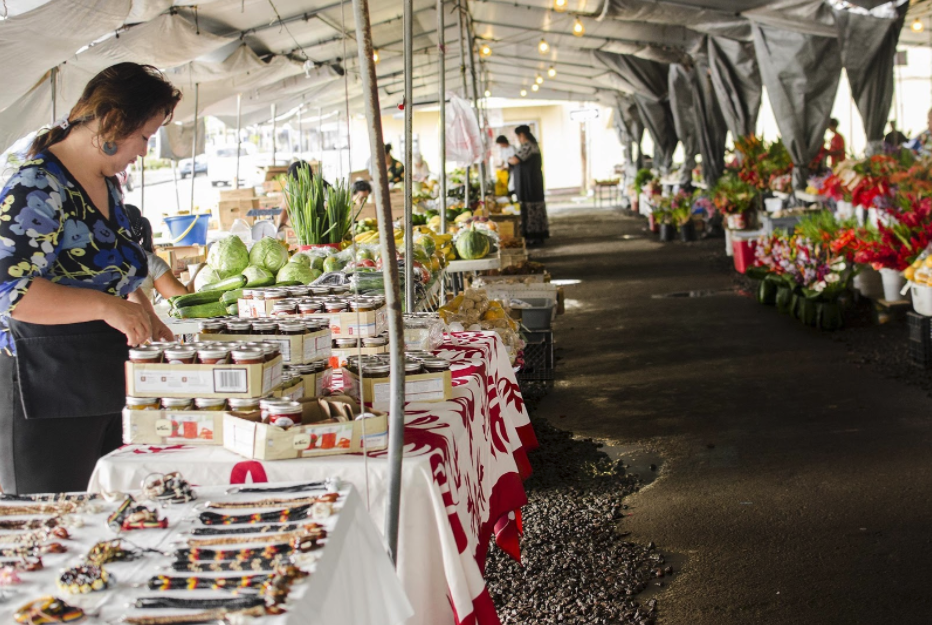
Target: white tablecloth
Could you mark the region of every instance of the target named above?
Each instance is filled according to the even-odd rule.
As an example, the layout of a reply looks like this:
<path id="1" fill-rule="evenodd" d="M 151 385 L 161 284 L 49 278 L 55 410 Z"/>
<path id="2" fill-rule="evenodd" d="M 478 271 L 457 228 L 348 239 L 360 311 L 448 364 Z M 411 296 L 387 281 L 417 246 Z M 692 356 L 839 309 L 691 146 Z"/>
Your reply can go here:
<path id="1" fill-rule="evenodd" d="M 366 513 L 364 505 L 355 489 L 349 487 L 342 489 L 340 499 L 335 506 L 338 513 L 321 522 L 329 532 L 323 549 L 314 552 L 317 561 L 304 568 L 312 574 L 293 588 L 285 614 L 255 620 L 256 625 L 375 625 L 403 623 L 413 612 L 382 544 L 381 537 Z M 109 590 L 82 595 L 71 596 L 56 590 L 55 581 L 60 569 L 81 564 L 90 548 L 98 541 L 117 537 L 106 525 L 106 517 L 119 503 L 101 503 L 102 510 L 96 514 L 82 514 L 86 525 L 72 530 L 72 540 L 60 541 L 69 548 L 68 553 L 42 556 L 46 567 L 41 571 L 19 574 L 24 583 L 4 589 L 18 594 L 9 601 L 0 605 L 0 624 L 14 623 L 13 612 L 21 605 L 45 595 L 53 595 L 98 615 L 83 622 L 93 625 L 115 622 L 123 614 L 144 615 L 146 611 L 126 609 L 139 596 L 220 597 L 229 595 L 219 591 L 175 591 L 166 593 L 133 587 L 158 574 L 167 572 L 156 567 L 170 563 L 172 558 L 150 553 L 132 562 L 117 562 L 104 566 L 116 581 Z M 177 532 L 196 526 L 188 520 L 196 517 L 195 505 L 212 497 L 226 501 L 260 499 L 263 495 L 224 495 L 225 488 L 197 488 L 198 501 L 159 509 L 169 520 L 169 530 L 141 530 L 125 532 L 121 536 L 139 546 L 171 551 L 170 544 L 179 539 Z M 149 610 L 149 614 L 165 615 L 182 612 L 171 610 Z M 295 495 L 283 494 L 274 497 L 291 497 Z M 253 512 L 236 510 L 233 514 Z M 172 573 L 183 577 L 187 573 Z"/>

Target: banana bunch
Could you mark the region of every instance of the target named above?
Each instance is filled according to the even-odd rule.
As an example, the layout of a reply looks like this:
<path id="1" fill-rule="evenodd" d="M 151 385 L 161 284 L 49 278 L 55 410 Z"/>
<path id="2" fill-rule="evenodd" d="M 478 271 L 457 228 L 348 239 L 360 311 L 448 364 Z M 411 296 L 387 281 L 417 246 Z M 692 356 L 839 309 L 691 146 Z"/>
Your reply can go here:
<path id="1" fill-rule="evenodd" d="M 377 244 L 379 241 L 379 234 L 378 230 L 373 230 L 364 232 L 355 235 L 354 239 L 357 244 Z"/>

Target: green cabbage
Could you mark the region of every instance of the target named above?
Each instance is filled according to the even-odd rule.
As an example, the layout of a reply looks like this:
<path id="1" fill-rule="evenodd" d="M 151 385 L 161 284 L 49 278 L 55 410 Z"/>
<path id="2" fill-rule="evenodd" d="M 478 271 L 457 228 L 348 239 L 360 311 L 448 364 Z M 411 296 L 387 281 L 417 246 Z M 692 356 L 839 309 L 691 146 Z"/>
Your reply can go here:
<path id="1" fill-rule="evenodd" d="M 310 256 L 304 253 L 299 252 L 290 258 L 289 262 L 302 265 L 307 267 L 311 267 L 312 260 Z"/>
<path id="2" fill-rule="evenodd" d="M 261 267 L 253 265 L 249 265 L 242 273 L 247 279 L 246 287 L 257 286 L 272 280 L 274 276 L 271 272 Z"/>
<path id="3" fill-rule="evenodd" d="M 309 284 L 318 278 L 322 273 L 318 270 L 310 268 L 298 263 L 287 263 L 278 273 L 276 277 L 276 282 L 298 281 L 304 284 Z"/>
<path id="4" fill-rule="evenodd" d="M 217 271 L 208 265 L 204 265 L 195 277 L 194 281 L 195 291 L 202 291 L 206 286 L 220 281 L 221 279 Z"/>
<path id="5" fill-rule="evenodd" d="M 276 239 L 269 237 L 265 237 L 254 244 L 249 254 L 249 264 L 260 267 L 274 273 L 280 270 L 288 261 L 288 253 L 284 246 Z"/>
<path id="6" fill-rule="evenodd" d="M 234 235 L 215 242 L 210 249 L 207 260 L 208 265 L 215 270 L 221 280 L 241 274 L 249 264 L 249 253 L 243 241 L 238 237 Z"/>

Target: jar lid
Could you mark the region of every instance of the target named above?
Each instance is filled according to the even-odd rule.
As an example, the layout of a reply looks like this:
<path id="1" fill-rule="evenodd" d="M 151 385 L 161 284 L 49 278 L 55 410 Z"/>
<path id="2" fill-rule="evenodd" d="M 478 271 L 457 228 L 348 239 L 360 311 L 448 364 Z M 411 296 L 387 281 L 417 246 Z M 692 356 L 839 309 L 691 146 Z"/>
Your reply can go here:
<path id="1" fill-rule="evenodd" d="M 449 360 L 441 358 L 432 358 L 428 359 L 426 358 L 421 360 L 421 362 L 425 369 L 431 372 L 437 372 L 449 370 L 451 365 Z"/>
<path id="2" fill-rule="evenodd" d="M 252 323 L 248 321 L 234 320 L 230 320 L 225 322 L 227 329 L 234 329 L 240 330 L 244 329 L 247 330 L 251 327 Z"/>
<path id="3" fill-rule="evenodd" d="M 291 297 L 304 297 L 308 295 L 309 291 L 308 287 L 291 287 L 286 289 Z"/>
<path id="4" fill-rule="evenodd" d="M 166 348 L 164 351 L 165 358 L 170 360 L 174 359 L 191 357 L 196 354 L 196 349 L 192 347 L 179 346 L 174 348 Z"/>
<path id="5" fill-rule="evenodd" d="M 255 331 L 259 331 L 278 330 L 278 323 L 272 322 L 252 322 L 252 329 Z"/>
<path id="6" fill-rule="evenodd" d="M 280 353 L 280 345 L 273 343 L 263 343 L 261 349 L 264 354 L 276 354 Z"/>
<path id="7" fill-rule="evenodd" d="M 260 399 L 248 398 L 229 398 L 228 401 L 231 408 L 235 410 L 245 408 L 258 407 L 260 403 Z"/>
<path id="8" fill-rule="evenodd" d="M 381 376 L 390 373 L 390 365 L 386 364 L 377 364 L 374 363 L 370 364 L 366 364 L 362 370 L 364 375 L 369 376 Z"/>
<path id="9" fill-rule="evenodd" d="M 264 353 L 261 349 L 253 348 L 246 348 L 234 350 L 230 353 L 233 359 L 240 360 L 261 359 L 264 355 Z"/>
<path id="10" fill-rule="evenodd" d="M 406 361 L 404 365 L 405 372 L 409 374 L 419 373 L 422 366 L 420 362 L 416 361 Z"/>
<path id="11" fill-rule="evenodd" d="M 196 398 L 194 401 L 196 406 L 201 407 L 208 407 L 221 405 L 225 405 L 226 400 L 223 398 Z"/>
<path id="12" fill-rule="evenodd" d="M 223 329 L 225 324 L 221 321 L 210 320 L 207 320 L 199 322 L 199 328 L 203 330 L 204 329 Z"/>
<path id="13" fill-rule="evenodd" d="M 273 310 L 295 310 L 295 303 L 290 301 L 278 301 L 273 304 Z"/>
<path id="14" fill-rule="evenodd" d="M 130 349 L 129 354 L 130 358 L 139 358 L 146 359 L 159 357 L 162 353 L 164 349 L 153 346 L 139 346 Z"/>
<path id="15" fill-rule="evenodd" d="M 213 345 L 200 348 L 196 351 L 199 358 L 225 358 L 229 355 L 230 351 L 228 348 Z"/>
<path id="16" fill-rule="evenodd" d="M 259 406 L 264 410 L 270 407 L 280 404 L 285 404 L 294 403 L 290 400 L 281 398 L 264 398 L 259 400 Z"/>
<path id="17" fill-rule="evenodd" d="M 335 338 L 334 342 L 336 346 L 344 348 L 349 347 L 356 347 L 360 344 L 357 338 Z"/>
<path id="18" fill-rule="evenodd" d="M 279 324 L 279 331 L 295 332 L 297 331 L 306 332 L 307 328 L 305 323 L 300 322 L 288 322 Z"/>
<path id="19" fill-rule="evenodd" d="M 193 400 L 189 398 L 163 398 L 162 403 L 164 406 L 169 407 L 190 406 Z"/>
<path id="20" fill-rule="evenodd" d="M 437 357 L 431 352 L 427 351 L 411 351 L 405 353 L 405 357 L 417 360 L 429 359 L 433 359 Z"/>
<path id="21" fill-rule="evenodd" d="M 140 398 L 136 397 L 126 396 L 126 404 L 155 404 L 159 403 L 159 398 Z"/>
<path id="22" fill-rule="evenodd" d="M 388 340 L 386 337 L 378 336 L 376 337 L 367 337 L 362 339 L 363 345 L 368 346 L 383 346 L 388 344 Z"/>
<path id="23" fill-rule="evenodd" d="M 301 403 L 294 401 L 285 400 L 268 406 L 269 413 L 277 415 L 286 414 L 294 415 L 295 414 L 301 414 L 303 411 L 303 407 Z"/>

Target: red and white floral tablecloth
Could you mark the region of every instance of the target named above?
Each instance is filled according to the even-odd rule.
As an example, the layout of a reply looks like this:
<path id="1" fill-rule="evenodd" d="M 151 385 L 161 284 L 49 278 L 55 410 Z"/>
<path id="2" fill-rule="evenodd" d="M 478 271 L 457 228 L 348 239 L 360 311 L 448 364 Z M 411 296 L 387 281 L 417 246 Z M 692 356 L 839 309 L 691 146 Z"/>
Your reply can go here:
<path id="1" fill-rule="evenodd" d="M 494 332 L 450 334 L 436 353 L 453 360 L 453 399 L 442 402 L 407 403 L 399 543 L 398 574 L 415 611 L 411 624 L 436 625 L 447 623 L 486 625 L 500 623 L 482 576 L 490 536 L 494 534 L 499 545 L 517 558 L 521 508 L 527 501 L 522 481 L 531 473 L 526 453 L 538 445 L 503 344 Z M 337 476 L 357 486 L 378 528 L 383 526 L 388 483 L 387 452 L 308 459 L 263 462 L 247 460 L 220 447 L 176 446 L 127 446 L 100 460 L 88 488 L 95 491 L 134 490 L 149 472 L 179 471 L 194 484 L 211 485 L 248 482 L 307 480 Z"/>

